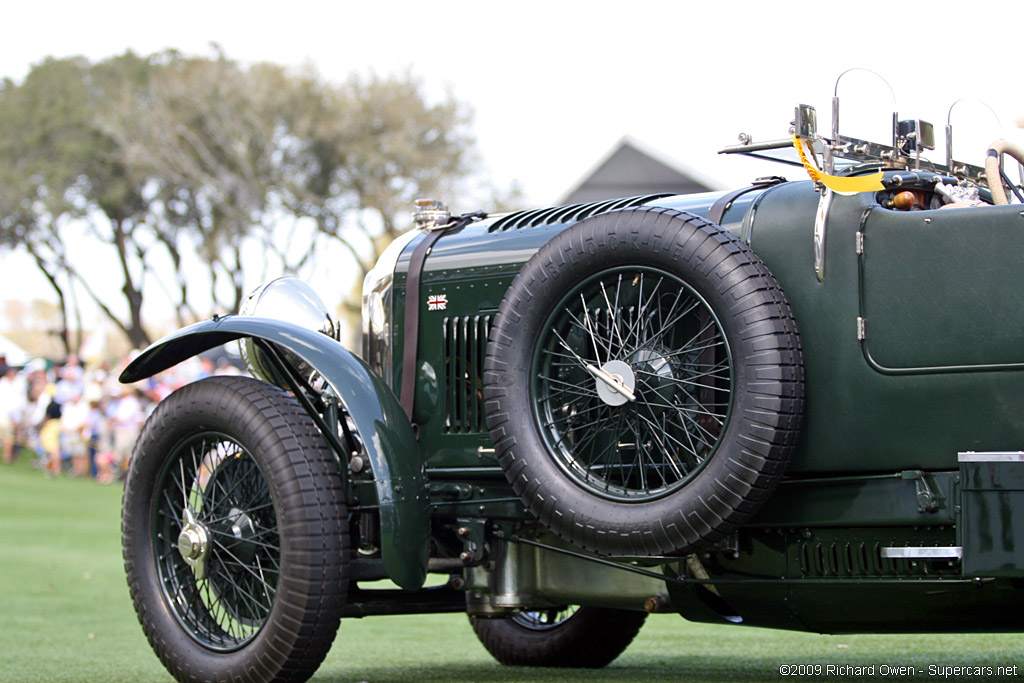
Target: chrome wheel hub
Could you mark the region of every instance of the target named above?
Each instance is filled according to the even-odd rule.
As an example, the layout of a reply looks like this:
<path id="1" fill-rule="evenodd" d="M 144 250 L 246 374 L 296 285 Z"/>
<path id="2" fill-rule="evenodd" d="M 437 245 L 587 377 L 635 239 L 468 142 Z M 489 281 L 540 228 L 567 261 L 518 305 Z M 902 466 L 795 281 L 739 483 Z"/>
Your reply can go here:
<path id="1" fill-rule="evenodd" d="M 186 563 L 193 568 L 197 579 L 205 578 L 205 561 L 209 548 L 209 533 L 204 525 L 200 524 L 191 508 L 185 508 L 183 515 L 183 525 L 177 541 L 178 551 Z"/>
<path id="2" fill-rule="evenodd" d="M 674 398 L 679 387 L 678 373 L 668 359 L 672 354 L 666 350 L 656 348 L 639 350 L 629 358 L 637 374 L 641 376 L 643 387 L 643 402 L 652 415 L 660 415 L 674 406 Z"/>
<path id="3" fill-rule="evenodd" d="M 603 364 L 598 372 L 590 371 L 595 375 L 596 387 L 599 398 L 606 404 L 614 406 L 622 405 L 629 401 L 635 400 L 633 393 L 636 383 L 635 375 L 630 365 L 620 360 L 612 360 Z"/>

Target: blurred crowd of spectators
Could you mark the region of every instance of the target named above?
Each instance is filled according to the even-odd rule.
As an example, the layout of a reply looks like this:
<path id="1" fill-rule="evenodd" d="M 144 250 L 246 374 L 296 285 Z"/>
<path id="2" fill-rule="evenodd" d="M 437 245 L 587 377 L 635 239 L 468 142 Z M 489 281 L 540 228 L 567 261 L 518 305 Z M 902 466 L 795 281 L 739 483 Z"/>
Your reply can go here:
<path id="1" fill-rule="evenodd" d="M 106 365 L 84 366 L 74 356 L 63 365 L 53 365 L 37 358 L 21 368 L 8 366 L 0 357 L 0 451 L 4 463 L 12 463 L 24 452 L 35 453 L 35 464 L 52 476 L 67 474 L 78 477 L 92 477 L 102 483 L 108 483 L 126 474 L 134 444 L 148 415 L 163 398 L 182 385 L 213 374 L 237 374 L 238 370 L 229 363 L 202 358 L 194 358 L 148 380 L 132 385 L 121 385 L 116 377 L 129 359 L 125 358 L 115 371 Z"/>

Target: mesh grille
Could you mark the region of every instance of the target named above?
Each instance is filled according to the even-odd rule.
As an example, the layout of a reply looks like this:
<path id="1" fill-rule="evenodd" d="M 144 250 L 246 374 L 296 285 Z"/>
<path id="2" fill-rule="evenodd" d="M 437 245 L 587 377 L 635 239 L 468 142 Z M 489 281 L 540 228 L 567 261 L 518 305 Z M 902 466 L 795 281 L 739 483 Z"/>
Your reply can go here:
<path id="1" fill-rule="evenodd" d="M 445 424 L 444 429 L 446 433 L 475 433 L 485 431 L 482 396 L 483 380 L 483 364 L 492 317 L 487 315 L 444 318 L 443 327 L 445 351 L 444 395 L 445 399 Z"/>
<path id="2" fill-rule="evenodd" d="M 488 231 L 493 233 L 547 225 L 573 223 L 595 215 L 611 211 L 640 206 L 657 199 L 673 195 L 669 193 L 660 193 L 647 195 L 589 203 L 585 203 L 529 210 L 516 212 L 503 217 L 490 226 Z"/>

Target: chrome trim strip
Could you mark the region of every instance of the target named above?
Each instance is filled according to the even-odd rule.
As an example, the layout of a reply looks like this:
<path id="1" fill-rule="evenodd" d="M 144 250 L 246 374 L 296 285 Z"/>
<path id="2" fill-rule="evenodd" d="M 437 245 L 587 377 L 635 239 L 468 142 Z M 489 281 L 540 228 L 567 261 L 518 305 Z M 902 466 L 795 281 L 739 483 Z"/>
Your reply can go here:
<path id="1" fill-rule="evenodd" d="M 1009 451 L 981 452 L 968 451 L 958 453 L 958 462 L 1024 462 L 1024 451 L 1013 452 Z"/>
<path id="2" fill-rule="evenodd" d="M 833 192 L 827 188 L 822 188 L 815 219 L 813 248 L 814 252 L 815 273 L 819 282 L 823 282 L 825 271 L 825 247 L 826 225 L 833 196 Z"/>
<path id="3" fill-rule="evenodd" d="M 963 555 L 963 551 L 962 547 L 884 547 L 880 550 L 882 558 L 901 559 L 961 559 Z"/>

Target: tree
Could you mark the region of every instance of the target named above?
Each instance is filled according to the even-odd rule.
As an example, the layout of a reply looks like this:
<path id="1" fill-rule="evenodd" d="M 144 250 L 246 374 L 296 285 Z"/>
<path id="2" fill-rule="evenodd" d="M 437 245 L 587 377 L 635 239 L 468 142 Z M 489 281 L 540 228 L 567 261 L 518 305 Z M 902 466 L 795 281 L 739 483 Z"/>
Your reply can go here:
<path id="1" fill-rule="evenodd" d="M 130 54 L 95 68 L 82 58 L 48 59 L 34 67 L 21 85 L 5 80 L 0 102 L 0 181 L 0 231 L 4 245 L 26 249 L 52 286 L 60 302 L 68 354 L 74 351 L 80 339 L 72 343 L 69 324 L 75 283 L 82 286 L 108 316 L 118 324 L 135 347 L 150 342 L 141 320 L 142 290 L 131 261 L 138 248 L 134 238 L 135 229 L 146 208 L 141 196 L 143 179 L 134 175 L 124 162 L 114 141 L 96 126 L 95 111 L 110 87 L 139 74 L 146 64 Z M 68 249 L 67 233 L 73 226 L 90 230 L 115 246 L 124 280 L 123 292 L 129 313 L 125 320 L 115 315 L 110 305 L 96 294 L 79 273 Z"/>
<path id="2" fill-rule="evenodd" d="M 189 57 L 172 50 L 141 58 L 131 52 L 93 64 L 81 58 L 47 60 L 33 68 L 22 83 L 3 81 L 0 99 L 0 245 L 27 250 L 50 281 L 65 312 L 75 307 L 71 294 L 83 290 L 137 347 L 150 342 L 142 317 L 144 300 L 159 286 L 174 305 L 180 325 L 206 312 L 235 312 L 248 288 L 257 284 L 244 271 L 244 252 L 257 244 L 265 253 L 262 276 L 299 273 L 309 265 L 322 239 L 342 246 L 354 260 L 356 283 L 408 221 L 403 218 L 415 197 L 442 193 L 473 171 L 473 142 L 467 108 L 449 96 L 433 103 L 413 75 L 353 77 L 340 84 L 327 82 L 309 67 L 296 71 L 272 64 L 243 65 L 217 51 L 213 57 Z M 118 302 L 93 287 L 68 252 L 67 239 L 84 233 L 116 255 L 121 286 Z M 206 297 L 194 272 L 197 263 L 205 268 Z M 347 310 L 358 310 L 358 295 L 349 300 Z"/>
<path id="3" fill-rule="evenodd" d="M 48 60 L 35 67 L 20 87 L 5 79 L 0 97 L 0 162 L 0 240 L 6 247 L 22 247 L 32 258 L 55 292 L 62 312 L 62 336 L 69 354 L 73 345 L 69 328 L 69 292 L 71 285 L 65 266 L 68 258 L 62 227 L 65 217 L 76 210 L 73 190 L 79 186 L 90 140 L 83 133 L 83 126 L 89 117 L 81 77 L 86 64 L 81 60 Z"/>
<path id="4" fill-rule="evenodd" d="M 359 283 L 384 248 L 401 231 L 400 215 L 407 213 L 414 197 L 440 192 L 442 186 L 468 174 L 472 145 L 465 108 L 450 98 L 434 105 L 427 100 L 421 83 L 410 75 L 353 77 L 339 86 L 325 81 L 309 67 L 297 73 L 266 63 L 245 67 L 218 55 L 217 59 L 185 58 L 171 52 L 151 80 L 144 96 L 116 107 L 107 130 L 124 145 L 131 164 L 159 180 L 165 217 L 172 229 L 187 228 L 201 245 L 213 288 L 221 275 L 231 279 L 233 300 L 219 303 L 222 310 L 235 310 L 241 300 L 240 251 L 245 239 L 260 239 L 283 273 L 297 273 L 306 265 L 317 246 L 314 234 L 307 249 L 295 251 L 294 240 L 282 235 L 306 218 L 318 232 L 346 248 L 356 266 L 355 280 Z M 358 295 L 349 299 L 348 310 L 358 310 Z"/>
<path id="5" fill-rule="evenodd" d="M 220 55 L 216 59 L 188 58 L 172 51 L 151 58 L 158 65 L 144 86 L 125 90 L 99 113 L 105 131 L 120 144 L 127 164 L 150 179 L 151 206 L 150 227 L 157 242 L 166 250 L 173 264 L 178 291 L 179 311 L 195 312 L 189 296 L 189 282 L 185 273 L 182 237 L 188 235 L 197 246 L 209 274 L 211 302 L 223 312 L 237 310 L 244 293 L 241 258 L 242 244 L 255 234 L 267 207 L 275 170 L 275 119 L 265 111 L 254 89 L 261 84 L 244 68 Z M 217 285 L 220 278 L 227 278 L 231 284 L 231 299 L 222 302 Z"/>
<path id="6" fill-rule="evenodd" d="M 293 214 L 313 218 L 318 231 L 346 247 L 358 267 L 358 284 L 387 246 L 406 226 L 400 219 L 418 196 L 449 196 L 456 182 L 472 171 L 474 140 L 468 127 L 471 117 L 466 107 L 449 96 L 437 104 L 428 101 L 420 81 L 407 73 L 400 76 L 352 76 L 341 86 L 326 85 L 310 75 L 292 82 L 293 105 L 286 109 L 294 144 L 288 145 L 282 202 Z M 348 311 L 359 311 L 358 296 L 349 296 Z"/>

